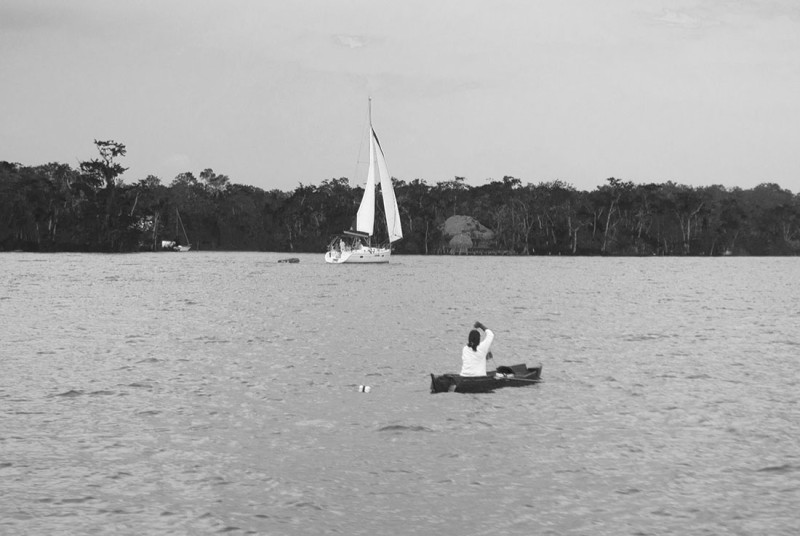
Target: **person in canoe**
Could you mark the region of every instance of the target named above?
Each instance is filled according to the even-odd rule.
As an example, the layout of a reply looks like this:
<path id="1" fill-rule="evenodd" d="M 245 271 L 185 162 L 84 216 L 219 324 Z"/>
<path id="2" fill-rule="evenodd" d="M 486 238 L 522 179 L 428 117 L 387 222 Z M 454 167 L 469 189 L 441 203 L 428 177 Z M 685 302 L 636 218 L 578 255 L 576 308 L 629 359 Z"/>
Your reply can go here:
<path id="1" fill-rule="evenodd" d="M 462 368 L 460 374 L 462 376 L 487 376 L 487 360 L 491 358 L 490 348 L 494 338 L 494 333 L 480 322 L 475 322 L 474 329 L 470 331 L 468 338 L 468 344 L 462 349 Z M 484 337 L 482 341 L 479 329 L 484 331 Z"/>

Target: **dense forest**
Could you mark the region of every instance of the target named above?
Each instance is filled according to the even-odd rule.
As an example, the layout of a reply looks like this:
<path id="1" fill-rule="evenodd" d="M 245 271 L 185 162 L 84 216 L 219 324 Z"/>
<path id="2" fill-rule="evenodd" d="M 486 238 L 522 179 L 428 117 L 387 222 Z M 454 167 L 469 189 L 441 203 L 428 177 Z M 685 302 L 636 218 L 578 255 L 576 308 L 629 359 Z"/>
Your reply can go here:
<path id="1" fill-rule="evenodd" d="M 444 234 L 444 220 L 453 215 L 469 215 L 493 232 L 491 243 L 482 245 L 485 252 L 530 255 L 797 255 L 800 251 L 800 196 L 769 182 L 748 190 L 721 186 L 693 187 L 671 182 L 636 184 L 612 178 L 593 191 L 580 191 L 561 181 L 522 184 L 520 179 L 508 176 L 473 188 L 461 177 L 431 185 L 419 178 L 409 182 L 393 179 L 405 237 L 393 247 L 398 254 L 434 254 L 448 252 L 449 236 Z M 177 175 L 168 186 L 152 174 L 131 184 L 121 181 L 126 146 L 110 141 L 94 141 L 100 156 L 80 163 L 78 169 L 57 162 L 32 167 L 0 160 L 0 250 L 126 252 L 159 250 L 162 240 L 185 242 L 179 223 L 183 223 L 194 249 L 296 252 L 323 252 L 332 236 L 351 227 L 363 190 L 343 178 L 324 180 L 319 186 L 299 184 L 291 193 L 232 183 L 229 177 L 207 168 L 196 177 L 191 171 Z"/>

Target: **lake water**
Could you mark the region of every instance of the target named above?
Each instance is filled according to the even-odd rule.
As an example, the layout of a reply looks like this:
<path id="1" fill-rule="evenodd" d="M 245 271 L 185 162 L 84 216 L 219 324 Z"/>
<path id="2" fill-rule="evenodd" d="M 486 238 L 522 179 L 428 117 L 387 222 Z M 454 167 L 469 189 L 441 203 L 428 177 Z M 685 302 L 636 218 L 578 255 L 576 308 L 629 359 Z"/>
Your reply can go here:
<path id="1" fill-rule="evenodd" d="M 330 266 L 318 255 L 299 255 L 300 264 L 278 264 L 285 254 L 192 252 L 121 255 L 5 253 L 0 263 L 0 534 L 295 534 L 792 535 L 800 533 L 800 375 L 798 371 L 800 308 L 800 261 L 796 258 L 585 258 L 396 257 L 384 266 Z M 494 353 L 497 364 L 543 363 L 543 383 L 481 395 L 429 394 L 430 374 L 458 371 L 461 348 L 475 319 L 496 331 Z"/>

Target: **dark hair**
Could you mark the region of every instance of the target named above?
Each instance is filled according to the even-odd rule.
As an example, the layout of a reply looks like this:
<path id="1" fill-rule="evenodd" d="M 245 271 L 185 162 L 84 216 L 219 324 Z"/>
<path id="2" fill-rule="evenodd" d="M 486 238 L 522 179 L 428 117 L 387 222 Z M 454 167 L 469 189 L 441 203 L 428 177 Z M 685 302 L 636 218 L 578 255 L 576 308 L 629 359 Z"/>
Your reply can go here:
<path id="1" fill-rule="evenodd" d="M 477 347 L 480 342 L 480 334 L 477 330 L 473 330 L 469 332 L 468 345 L 473 351 L 477 351 Z"/>

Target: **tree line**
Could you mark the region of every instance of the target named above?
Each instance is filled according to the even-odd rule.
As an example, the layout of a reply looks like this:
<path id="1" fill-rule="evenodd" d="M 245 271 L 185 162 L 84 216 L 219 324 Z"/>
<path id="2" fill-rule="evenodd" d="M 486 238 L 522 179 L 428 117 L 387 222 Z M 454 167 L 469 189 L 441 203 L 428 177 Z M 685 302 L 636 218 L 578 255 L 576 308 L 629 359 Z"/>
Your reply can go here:
<path id="1" fill-rule="evenodd" d="M 523 184 L 519 178 L 507 176 L 480 186 L 469 186 L 463 176 L 429 185 L 425 180 L 393 180 L 405 237 L 393 247 L 398 254 L 434 254 L 446 252 L 449 237 L 443 234 L 443 222 L 452 215 L 469 215 L 494 232 L 493 251 L 527 255 L 797 255 L 800 251 L 800 195 L 768 182 L 751 189 L 729 188 L 720 185 L 695 187 L 670 182 L 636 184 L 611 177 L 593 191 L 581 191 L 562 181 Z M 206 168 L 196 176 L 189 171 L 176 176 L 168 186 L 152 174 L 131 184 L 121 181 L 126 146 L 111 140 L 95 141 L 99 156 L 79 163 L 78 169 L 57 162 L 32 167 L 0 160 L 0 250 L 113 252 L 158 251 L 162 240 L 186 241 L 179 224 L 182 220 L 193 249 L 298 252 L 323 252 L 332 236 L 351 227 L 364 189 L 350 184 L 347 178 L 325 180 L 319 185 L 299 184 L 291 193 L 232 183 L 229 177 Z"/>

